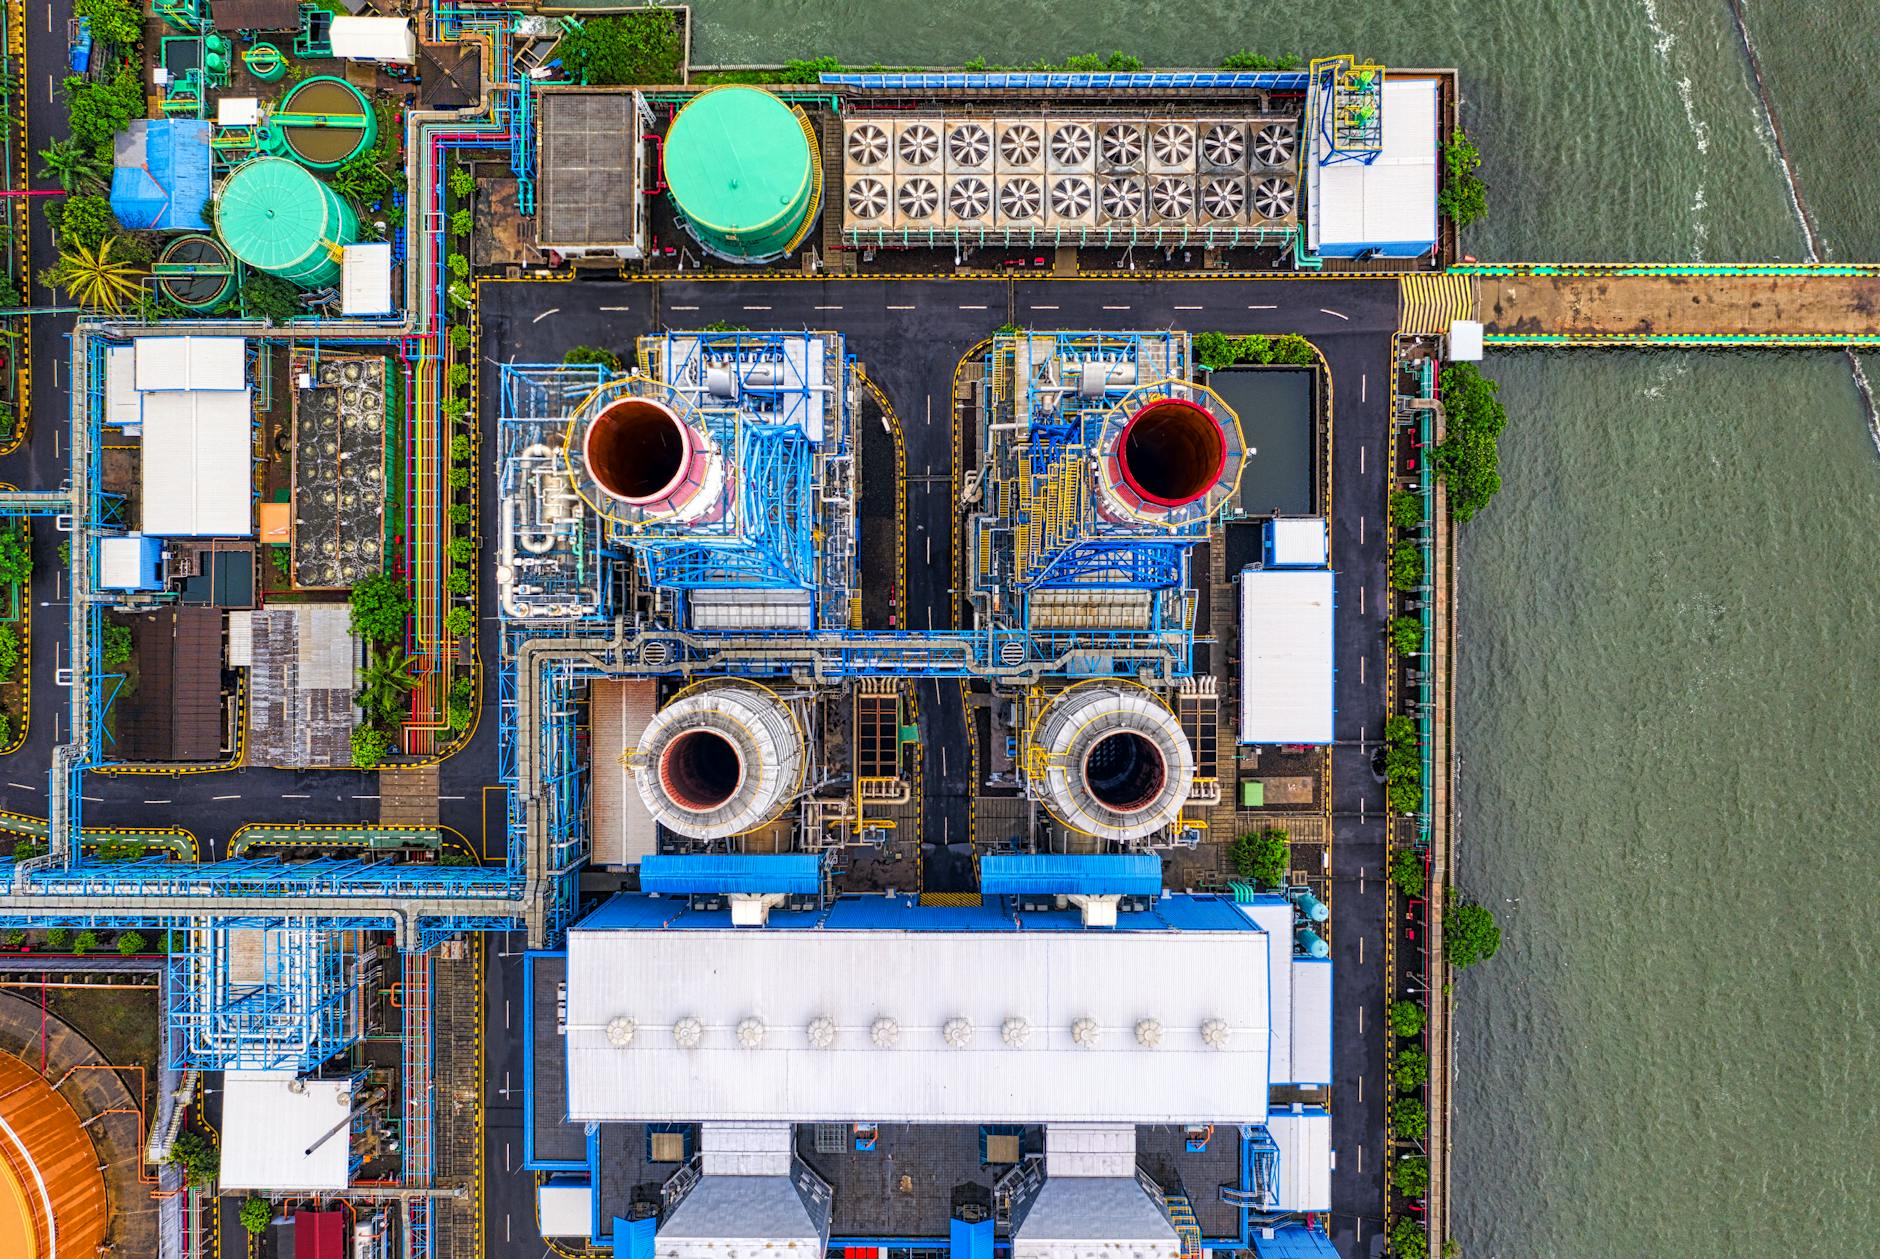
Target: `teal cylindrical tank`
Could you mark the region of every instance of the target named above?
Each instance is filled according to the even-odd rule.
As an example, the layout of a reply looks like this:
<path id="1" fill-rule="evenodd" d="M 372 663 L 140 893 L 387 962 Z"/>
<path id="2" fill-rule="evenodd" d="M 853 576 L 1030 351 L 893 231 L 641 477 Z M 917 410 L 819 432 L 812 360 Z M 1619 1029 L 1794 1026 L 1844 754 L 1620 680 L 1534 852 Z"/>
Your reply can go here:
<path id="1" fill-rule="evenodd" d="M 357 241 L 358 224 L 352 207 L 303 166 L 281 157 L 252 158 L 229 174 L 216 198 L 216 226 L 222 240 L 237 260 L 307 288 L 330 282 L 339 276 L 339 247 Z"/>
<path id="2" fill-rule="evenodd" d="M 259 81 L 271 83 L 280 80 L 285 74 L 287 67 L 286 60 L 278 48 L 270 43 L 258 43 L 242 53 L 242 59 L 249 73 Z"/>
<path id="3" fill-rule="evenodd" d="M 762 262 L 782 256 L 799 244 L 814 222 L 821 201 L 821 180 L 812 131 L 803 113 L 766 91 L 742 85 L 726 85 L 700 93 L 681 109 L 668 129 L 662 151 L 663 174 L 670 195 L 697 240 L 710 253 L 734 262 Z"/>
<path id="4" fill-rule="evenodd" d="M 1309 891 L 1299 891 L 1292 894 L 1291 899 L 1298 912 L 1308 921 L 1316 923 L 1326 922 L 1329 918 L 1329 908 Z"/>
<path id="5" fill-rule="evenodd" d="M 1298 953 L 1310 958 L 1320 959 L 1329 956 L 1329 946 L 1315 931 L 1305 927 L 1298 927 L 1295 931 L 1295 946 Z"/>

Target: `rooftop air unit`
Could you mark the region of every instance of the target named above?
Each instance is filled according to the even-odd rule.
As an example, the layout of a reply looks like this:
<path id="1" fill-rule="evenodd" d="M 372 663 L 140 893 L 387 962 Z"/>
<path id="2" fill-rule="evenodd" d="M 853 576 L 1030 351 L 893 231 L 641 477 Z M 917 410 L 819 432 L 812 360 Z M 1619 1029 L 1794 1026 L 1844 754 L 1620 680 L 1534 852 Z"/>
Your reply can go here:
<path id="1" fill-rule="evenodd" d="M 1245 169 L 1246 155 L 1246 129 L 1241 123 L 1224 121 L 1203 123 L 1198 149 L 1198 164 L 1203 171 L 1236 171 Z"/>
<path id="2" fill-rule="evenodd" d="M 946 227 L 985 228 L 990 226 L 993 206 L 993 192 L 991 178 L 981 175 L 956 175 L 947 177 L 944 213 Z"/>
<path id="3" fill-rule="evenodd" d="M 1001 173 L 1019 173 L 1038 174 L 1044 170 L 1044 137 L 1042 123 L 1034 120 L 1001 120 L 996 125 L 996 166 Z"/>
<path id="4" fill-rule="evenodd" d="M 1253 209 L 1261 219 L 1276 220 L 1292 216 L 1295 208 L 1296 193 L 1294 179 L 1282 176 L 1269 176 L 1256 180 L 1252 192 Z"/>
<path id="5" fill-rule="evenodd" d="M 1251 148 L 1252 164 L 1255 168 L 1272 169 L 1292 169 L 1295 163 L 1296 141 L 1296 129 L 1291 122 L 1273 122 L 1260 126 L 1255 134 Z"/>
<path id="6" fill-rule="evenodd" d="M 1080 174 L 1064 174 L 1051 177 L 1047 180 L 1046 197 L 1046 221 L 1048 226 L 1059 228 L 1089 227 L 1094 223 L 1095 196 L 1094 181 L 1091 176 Z"/>
<path id="7" fill-rule="evenodd" d="M 1154 126 L 1148 137 L 1148 159 L 1150 172 L 1178 174 L 1194 171 L 1197 145 L 1196 126 L 1187 122 L 1163 122 Z"/>
<path id="8" fill-rule="evenodd" d="M 900 178 L 895 189 L 895 224 L 899 228 L 930 229 L 939 227 L 942 199 L 942 185 L 939 176 L 913 175 Z"/>
<path id="9" fill-rule="evenodd" d="M 943 146 L 940 130 L 933 121 L 921 119 L 909 119 L 897 123 L 895 129 L 895 170 L 901 174 L 938 174 L 942 166 Z"/>
<path id="10" fill-rule="evenodd" d="M 850 172 L 887 172 L 893 169 L 893 138 L 886 126 L 878 122 L 854 119 L 845 120 L 845 156 L 846 170 Z"/>
<path id="11" fill-rule="evenodd" d="M 1210 175 L 1201 178 L 1197 205 L 1198 218 L 1203 225 L 1216 227 L 1238 225 L 1245 222 L 1247 203 L 1247 182 L 1245 177 L 1236 175 Z"/>
<path id="12" fill-rule="evenodd" d="M 988 174 L 993 169 L 994 149 L 993 133 L 988 122 L 973 120 L 950 120 L 945 123 L 945 157 L 946 169 L 949 174 Z"/>
<path id="13" fill-rule="evenodd" d="M 1044 226 L 1045 192 L 1042 176 L 1028 174 L 1003 176 L 995 179 L 995 194 L 997 218 L 1001 227 L 1008 228 L 1038 228 Z"/>
<path id="14" fill-rule="evenodd" d="M 1047 169 L 1053 173 L 1086 173 L 1094 170 L 1095 152 L 1095 137 L 1092 127 L 1088 123 L 1076 121 L 1050 123 L 1046 146 Z"/>
<path id="15" fill-rule="evenodd" d="M 1098 170 L 1103 171 L 1129 171 L 1142 169 L 1145 148 L 1143 126 L 1135 122 L 1116 122 L 1103 127 L 1098 143 Z"/>
<path id="16" fill-rule="evenodd" d="M 1192 175 L 1165 175 L 1153 177 L 1149 191 L 1149 208 L 1151 222 L 1156 225 L 1184 225 L 1192 222 L 1194 216 L 1195 196 L 1195 181 Z"/>
<path id="17" fill-rule="evenodd" d="M 1097 191 L 1097 212 L 1099 221 L 1107 225 L 1135 225 L 1141 222 L 1145 206 L 1145 191 L 1143 177 L 1134 173 L 1102 178 Z"/>
<path id="18" fill-rule="evenodd" d="M 887 177 L 872 175 L 853 175 L 847 180 L 844 203 L 845 229 L 877 229 L 891 226 L 894 202 L 891 188 Z"/>

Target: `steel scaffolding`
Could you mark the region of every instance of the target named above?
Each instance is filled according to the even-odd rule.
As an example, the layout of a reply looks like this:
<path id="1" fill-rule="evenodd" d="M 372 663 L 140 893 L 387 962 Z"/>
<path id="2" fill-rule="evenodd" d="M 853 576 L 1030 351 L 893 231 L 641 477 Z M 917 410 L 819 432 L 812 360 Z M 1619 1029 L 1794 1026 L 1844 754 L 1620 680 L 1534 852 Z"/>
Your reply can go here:
<path id="1" fill-rule="evenodd" d="M 183 942 L 170 956 L 171 1003 L 169 1041 L 178 1056 L 169 1064 L 177 1069 L 310 1071 L 353 1043 L 360 1033 L 354 999 L 356 957 L 351 932 L 280 922 L 247 927 L 208 921 L 177 934 Z"/>

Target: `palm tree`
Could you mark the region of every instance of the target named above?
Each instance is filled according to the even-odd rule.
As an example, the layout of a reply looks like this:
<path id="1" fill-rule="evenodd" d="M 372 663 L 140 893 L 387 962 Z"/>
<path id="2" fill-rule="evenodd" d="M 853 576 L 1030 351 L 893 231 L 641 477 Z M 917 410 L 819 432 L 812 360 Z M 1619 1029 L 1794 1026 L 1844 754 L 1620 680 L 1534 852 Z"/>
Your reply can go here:
<path id="1" fill-rule="evenodd" d="M 375 653 L 362 675 L 359 702 L 368 713 L 387 723 L 398 720 L 402 715 L 405 696 L 419 685 L 411 671 L 416 662 L 414 657 L 387 652 Z"/>
<path id="2" fill-rule="evenodd" d="M 46 276 L 63 289 L 80 305 L 94 307 L 107 313 L 118 314 L 138 297 L 145 273 L 139 265 L 123 257 L 113 257 L 113 247 L 121 243 L 121 237 L 108 237 L 94 249 L 77 243 L 62 252 L 56 265 L 47 271 Z"/>
<path id="3" fill-rule="evenodd" d="M 94 148 L 70 139 L 56 139 L 38 153 L 44 164 L 40 172 L 41 178 L 52 180 L 68 193 L 84 188 L 103 185 L 111 168 Z"/>

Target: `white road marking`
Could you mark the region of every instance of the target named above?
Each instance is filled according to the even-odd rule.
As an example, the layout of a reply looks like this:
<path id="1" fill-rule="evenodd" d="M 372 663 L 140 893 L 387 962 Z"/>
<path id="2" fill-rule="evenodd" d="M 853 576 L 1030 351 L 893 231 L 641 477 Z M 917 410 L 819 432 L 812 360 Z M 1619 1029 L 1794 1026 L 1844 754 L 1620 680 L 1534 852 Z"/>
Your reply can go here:
<path id="1" fill-rule="evenodd" d="M 1361 516 L 1360 521 L 1360 545 L 1363 546 L 1366 540 L 1367 524 L 1367 517 Z"/>
<path id="2" fill-rule="evenodd" d="M 1126 311 L 1132 308 L 1128 305 L 1105 305 L 1101 308 L 1107 311 Z"/>
<path id="3" fill-rule="evenodd" d="M 985 310 L 989 307 L 984 304 L 961 304 L 957 309 L 964 310 Z"/>
<path id="4" fill-rule="evenodd" d="M 1365 944 L 1365 937 L 1360 937 L 1359 941 L 1358 958 L 1359 964 L 1364 964 Z"/>
<path id="5" fill-rule="evenodd" d="M 1253 310 L 1271 310 L 1278 309 L 1277 305 L 1249 305 L 1246 309 Z"/>
<path id="6" fill-rule="evenodd" d="M 511 1026 L 511 1003 L 507 998 L 505 1001 L 505 1030 L 509 1030 Z"/>
<path id="7" fill-rule="evenodd" d="M 1360 588 L 1360 616 L 1365 615 L 1365 607 L 1366 589 L 1361 583 Z"/>
<path id="8" fill-rule="evenodd" d="M 38 789 L 37 787 L 10 781 L 7 785 L 15 789 L 33 791 Z"/>
<path id="9" fill-rule="evenodd" d="M 1368 373 L 1361 374 L 1361 402 L 1368 401 Z"/>
<path id="10" fill-rule="evenodd" d="M 916 309 L 916 305 L 887 305 L 885 309 L 893 311 L 911 311 Z"/>
<path id="11" fill-rule="evenodd" d="M 1360 471 L 1361 475 L 1365 473 L 1366 469 L 1366 447 L 1360 446 Z"/>
<path id="12" fill-rule="evenodd" d="M 358 794 L 351 797 L 355 799 L 372 799 L 376 800 L 382 798 L 377 794 Z"/>
<path id="13" fill-rule="evenodd" d="M 312 797 L 305 794 L 284 794 L 279 798 L 286 799 L 307 799 Z"/>
<path id="14" fill-rule="evenodd" d="M 1327 308 L 1319 308 L 1320 312 L 1340 319 L 1344 321 L 1349 321 L 1349 316 L 1338 311 Z"/>
<path id="15" fill-rule="evenodd" d="M 813 308 L 819 310 L 840 310 L 844 308 L 838 304 L 816 304 Z"/>
<path id="16" fill-rule="evenodd" d="M 167 799 L 147 799 L 143 802 L 147 805 L 165 805 L 172 804 L 174 801 Z"/>
<path id="17" fill-rule="evenodd" d="M 1365 672 L 1366 658 L 1362 656 L 1360 658 L 1360 681 L 1362 685 L 1366 684 Z"/>
<path id="18" fill-rule="evenodd" d="M 598 309 L 604 312 L 622 313 L 631 311 L 631 307 L 626 306 L 603 306 Z"/>
<path id="19" fill-rule="evenodd" d="M 1198 311 L 1205 308 L 1200 305 L 1174 305 L 1173 310 L 1190 311 Z"/>
<path id="20" fill-rule="evenodd" d="M 668 308 L 677 311 L 696 311 L 700 308 L 696 305 L 673 305 Z"/>
<path id="21" fill-rule="evenodd" d="M 87 802 L 100 803 L 104 803 L 104 798 L 100 797 L 82 796 L 81 799 Z"/>
<path id="22" fill-rule="evenodd" d="M 1055 311 L 1060 309 L 1058 305 L 1051 305 L 1033 304 L 1028 309 L 1037 310 L 1042 310 Z"/>
<path id="23" fill-rule="evenodd" d="M 741 308 L 747 311 L 768 311 L 772 308 L 768 305 L 746 305 Z"/>
<path id="24" fill-rule="evenodd" d="M 1364 1008 L 1361 1004 L 1358 1008 L 1358 1031 L 1361 1036 L 1364 1031 Z"/>
<path id="25" fill-rule="evenodd" d="M 238 794 L 233 794 L 229 795 L 220 795 L 212 797 L 212 801 L 220 801 L 237 800 L 242 797 Z"/>

